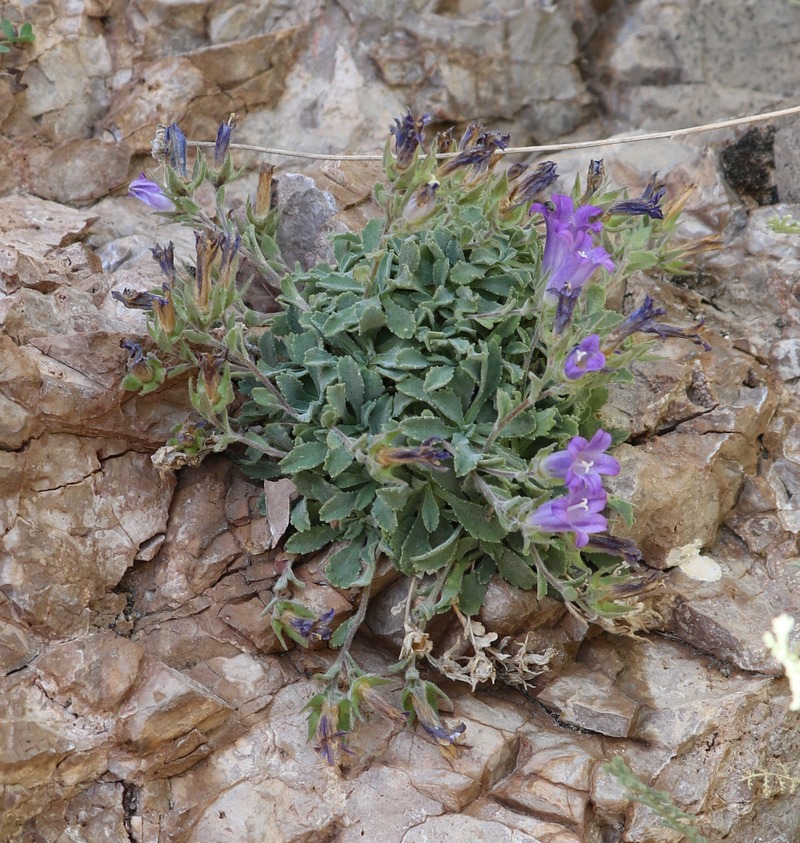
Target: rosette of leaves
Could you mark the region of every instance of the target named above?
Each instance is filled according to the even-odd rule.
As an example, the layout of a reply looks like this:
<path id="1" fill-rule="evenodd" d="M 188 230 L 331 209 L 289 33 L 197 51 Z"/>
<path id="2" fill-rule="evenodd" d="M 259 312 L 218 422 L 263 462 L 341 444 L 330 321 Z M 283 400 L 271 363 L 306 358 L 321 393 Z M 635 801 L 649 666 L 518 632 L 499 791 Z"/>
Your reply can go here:
<path id="1" fill-rule="evenodd" d="M 420 224 L 409 223 L 407 210 L 435 175 L 435 156 L 418 156 L 400 172 L 386 148 L 387 185 L 375 191 L 387 214 L 369 222 L 361 232 L 335 236 L 335 263 L 284 276 L 279 299 L 283 309 L 260 339 L 258 370 L 278 391 L 247 377 L 240 386 L 250 399 L 238 416 L 242 426 L 258 425 L 265 443 L 289 453 L 277 462 L 250 451 L 245 469 L 256 478 L 292 477 L 299 495 L 291 512 L 292 533 L 284 550 L 305 555 L 337 542 L 326 572 L 331 583 L 341 589 L 368 585 L 382 554 L 407 577 L 436 579 L 438 586 L 428 611 L 446 611 L 455 602 L 466 615 L 478 612 L 490 580 L 496 574 L 518 589 L 555 590 L 593 617 L 618 610 L 605 596 L 618 581 L 618 562 L 578 551 L 566 537 L 537 538 L 524 521 L 536 507 L 557 494 L 557 484 L 536 474 L 535 460 L 565 445 L 573 436 L 595 433 L 609 378 L 627 378 L 632 350 L 615 355 L 614 368 L 571 383 L 562 375 L 565 356 L 581 339 L 594 332 L 604 337 L 621 319 L 604 309 L 605 289 L 600 283 L 588 286 L 568 327 L 557 336 L 542 303 L 545 280 L 540 269 L 544 235 L 532 225 L 527 203 L 508 208 L 508 178 L 489 169 L 475 180 L 466 166 L 441 179 L 433 210 Z"/>

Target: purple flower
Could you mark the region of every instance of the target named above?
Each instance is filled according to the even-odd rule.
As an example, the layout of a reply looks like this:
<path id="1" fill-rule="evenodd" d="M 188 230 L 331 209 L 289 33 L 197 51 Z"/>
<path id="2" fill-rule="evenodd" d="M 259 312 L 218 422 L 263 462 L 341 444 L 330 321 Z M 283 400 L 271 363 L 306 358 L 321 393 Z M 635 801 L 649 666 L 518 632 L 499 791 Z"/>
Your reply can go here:
<path id="1" fill-rule="evenodd" d="M 575 536 L 575 547 L 582 548 L 590 542 L 589 534 L 603 532 L 607 529 L 607 519 L 600 514 L 606 505 L 607 497 L 605 491 L 601 489 L 596 493 L 586 489 L 583 494 L 571 491 L 568 496 L 549 501 L 538 507 L 528 518 L 528 524 L 544 532 L 573 532 Z"/>
<path id="2" fill-rule="evenodd" d="M 601 208 L 589 205 L 581 205 L 576 209 L 571 198 L 565 195 L 556 194 L 552 197 L 554 210 L 535 202 L 531 207 L 531 213 L 538 212 L 545 216 L 546 238 L 542 267 L 548 277 L 545 298 L 552 303 L 556 302 L 559 296 L 572 294 L 580 290 L 599 266 L 613 272 L 614 265 L 609 254 L 601 247 L 595 247 L 591 233 L 601 230 L 602 224 L 597 218 L 601 213 Z"/>
<path id="3" fill-rule="evenodd" d="M 657 173 L 654 173 L 641 197 L 637 199 L 623 200 L 615 203 L 607 209 L 606 214 L 646 215 L 653 219 L 663 219 L 663 212 L 659 205 L 666 192 L 666 187 L 662 185 L 656 186 Z"/>
<path id="4" fill-rule="evenodd" d="M 167 163 L 183 177 L 185 178 L 187 174 L 186 158 L 187 148 L 187 143 L 185 135 L 179 127 L 177 123 L 174 122 L 166 128 L 164 139 Z"/>
<path id="5" fill-rule="evenodd" d="M 228 153 L 231 139 L 232 131 L 235 126 L 229 121 L 220 124 L 217 134 L 213 153 L 215 166 L 219 167 L 223 164 Z"/>
<path id="6" fill-rule="evenodd" d="M 695 331 L 684 329 L 665 323 L 655 321 L 657 317 L 664 315 L 667 311 L 662 308 L 656 308 L 650 296 L 646 296 L 642 304 L 635 310 L 611 333 L 607 339 L 611 347 L 616 347 L 627 337 L 637 332 L 657 334 L 662 340 L 668 337 L 685 338 L 709 351 L 711 348 L 710 344 Z M 702 327 L 703 323 L 702 318 L 696 327 Z"/>
<path id="7" fill-rule="evenodd" d="M 542 468 L 549 476 L 563 479 L 571 494 L 581 494 L 588 491 L 591 495 L 603 494 L 601 475 L 617 476 L 620 471 L 620 464 L 616 459 L 604 453 L 612 441 L 612 436 L 601 428 L 594 435 L 590 441 L 580 436 L 574 437 L 568 444 L 566 450 L 553 453 L 542 460 Z"/>
<path id="8" fill-rule="evenodd" d="M 545 218 L 548 234 L 552 228 L 559 229 L 567 228 L 578 231 L 591 231 L 598 232 L 602 230 L 602 223 L 599 218 L 603 212 L 600 207 L 588 205 L 581 205 L 576 209 L 570 196 L 562 194 L 554 194 L 551 198 L 552 209 L 541 203 L 534 203 L 530 209 L 530 213 L 541 213 Z"/>
<path id="9" fill-rule="evenodd" d="M 129 195 L 140 200 L 152 208 L 159 211 L 169 211 L 174 210 L 174 203 L 163 192 L 160 186 L 155 182 L 148 179 L 142 172 L 139 178 L 133 180 L 129 187 Z"/>
<path id="10" fill-rule="evenodd" d="M 587 373 L 599 371 L 604 367 L 606 360 L 605 356 L 600 349 L 600 337 L 596 334 L 592 334 L 580 342 L 567 356 L 564 367 L 565 376 L 571 380 L 577 380 Z"/>

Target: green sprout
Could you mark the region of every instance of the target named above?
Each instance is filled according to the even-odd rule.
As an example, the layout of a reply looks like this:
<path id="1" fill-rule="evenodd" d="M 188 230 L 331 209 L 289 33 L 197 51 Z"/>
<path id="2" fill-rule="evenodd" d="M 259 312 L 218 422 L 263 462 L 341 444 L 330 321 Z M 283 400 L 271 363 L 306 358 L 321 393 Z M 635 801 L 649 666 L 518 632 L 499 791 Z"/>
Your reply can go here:
<path id="1" fill-rule="evenodd" d="M 5 53 L 10 52 L 11 46 L 16 46 L 31 43 L 35 40 L 32 25 L 26 22 L 18 30 L 8 19 L 4 18 L 0 22 L 0 32 L 3 34 L 0 38 L 0 53 Z"/>

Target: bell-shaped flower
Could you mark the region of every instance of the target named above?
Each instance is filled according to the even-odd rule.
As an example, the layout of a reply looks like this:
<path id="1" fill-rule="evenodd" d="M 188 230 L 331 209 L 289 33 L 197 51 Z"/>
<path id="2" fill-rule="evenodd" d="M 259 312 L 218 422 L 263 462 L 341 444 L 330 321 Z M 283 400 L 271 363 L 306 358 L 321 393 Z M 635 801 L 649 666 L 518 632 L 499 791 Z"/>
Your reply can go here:
<path id="1" fill-rule="evenodd" d="M 605 453 L 612 441 L 611 435 L 600 428 L 588 442 L 584 437 L 576 436 L 568 443 L 566 450 L 553 453 L 543 459 L 541 465 L 543 471 L 550 476 L 562 479 L 572 493 L 582 494 L 585 490 L 597 495 L 603 492 L 601 475 L 616 476 L 620 471 L 620 464 L 615 458 Z"/>
<path id="2" fill-rule="evenodd" d="M 159 211 L 170 211 L 174 210 L 174 203 L 164 193 L 161 187 L 155 182 L 147 178 L 142 172 L 138 178 L 133 180 L 129 187 L 129 195 L 143 202 L 150 207 Z"/>
<path id="3" fill-rule="evenodd" d="M 610 272 L 614 270 L 614 264 L 609 253 L 593 244 L 592 233 L 602 229 L 602 224 L 597 218 L 602 212 L 598 206 L 580 205 L 576 209 L 571 197 L 556 193 L 552 198 L 553 209 L 539 203 L 533 203 L 530 211 L 540 213 L 545 217 L 546 236 L 542 267 L 548 278 L 544 299 L 552 304 L 557 302 L 560 296 L 576 294 L 585 284 L 598 267 L 603 267 Z"/>
<path id="4" fill-rule="evenodd" d="M 605 355 L 600 349 L 600 338 L 598 334 L 592 334 L 583 340 L 569 352 L 565 361 L 564 374 L 570 380 L 576 380 L 588 373 L 602 370 L 605 365 L 606 359 Z"/>
<path id="5" fill-rule="evenodd" d="M 607 496 L 604 490 L 594 491 L 586 489 L 582 492 L 571 492 L 567 496 L 546 502 L 537 508 L 527 519 L 530 526 L 543 532 L 574 532 L 576 548 L 586 547 L 590 540 L 590 534 L 604 532 L 607 528 L 607 520 L 601 513 L 606 506 Z"/>

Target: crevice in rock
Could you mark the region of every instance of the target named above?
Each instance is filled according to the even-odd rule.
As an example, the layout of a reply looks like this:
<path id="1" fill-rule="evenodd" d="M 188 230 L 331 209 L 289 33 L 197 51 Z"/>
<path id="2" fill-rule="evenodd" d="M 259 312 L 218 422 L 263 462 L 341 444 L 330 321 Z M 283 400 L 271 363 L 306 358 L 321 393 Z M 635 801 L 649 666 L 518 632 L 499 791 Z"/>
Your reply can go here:
<path id="1" fill-rule="evenodd" d="M 716 409 L 718 405 L 713 407 L 704 409 L 693 414 L 689 414 L 671 423 L 653 431 L 648 431 L 638 435 L 632 436 L 626 441 L 633 446 L 641 445 L 658 437 L 673 432 L 683 424 L 702 417 L 711 413 Z M 733 433 L 734 431 L 715 431 L 708 432 L 719 433 Z"/>
<path id="2" fill-rule="evenodd" d="M 133 828 L 133 819 L 138 818 L 140 789 L 137 785 L 127 782 L 122 782 L 123 789 L 122 796 L 123 822 L 129 843 L 142 843 L 137 837 Z"/>

